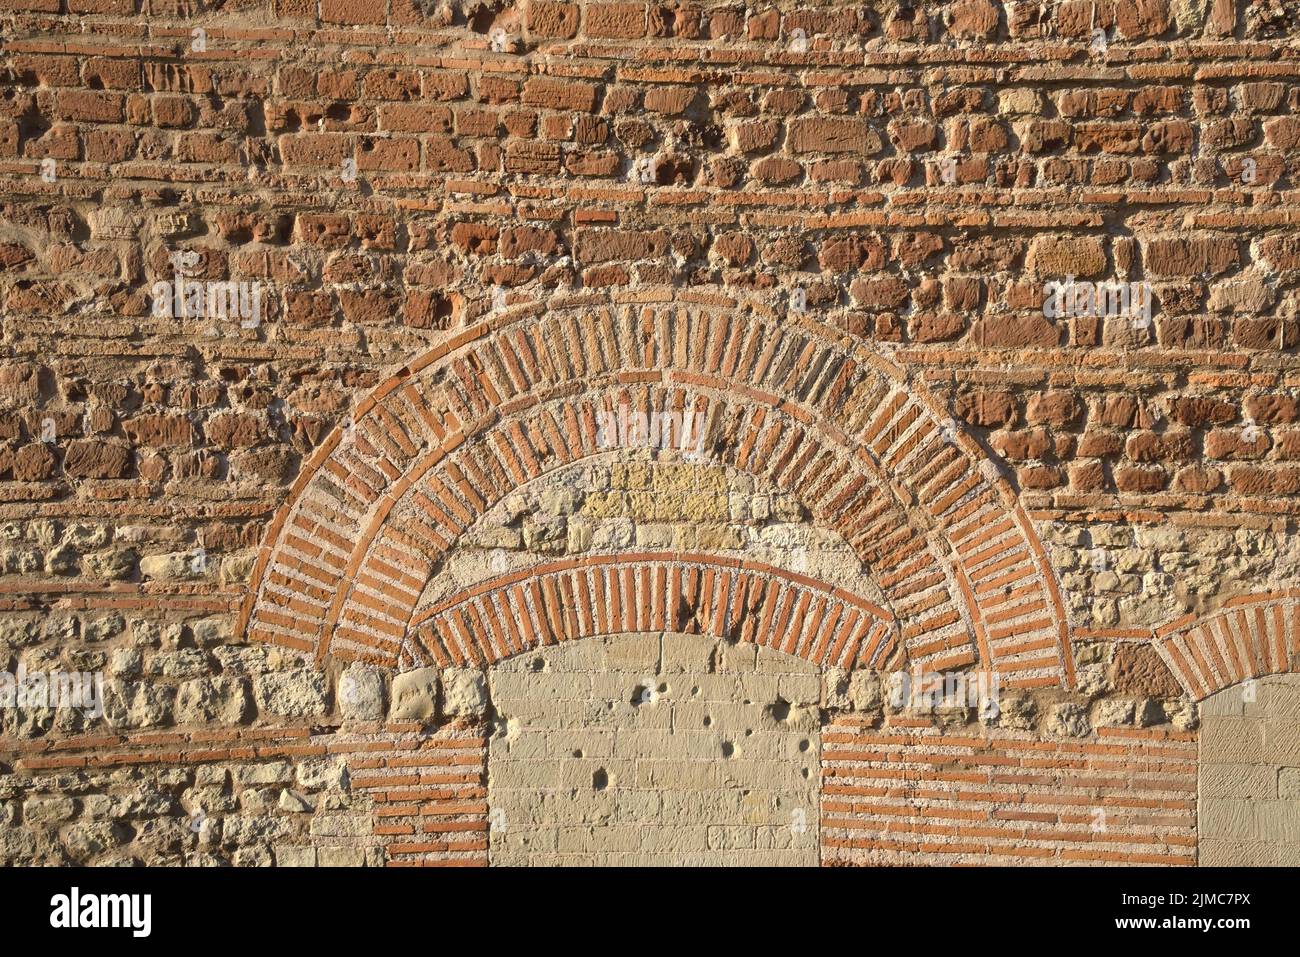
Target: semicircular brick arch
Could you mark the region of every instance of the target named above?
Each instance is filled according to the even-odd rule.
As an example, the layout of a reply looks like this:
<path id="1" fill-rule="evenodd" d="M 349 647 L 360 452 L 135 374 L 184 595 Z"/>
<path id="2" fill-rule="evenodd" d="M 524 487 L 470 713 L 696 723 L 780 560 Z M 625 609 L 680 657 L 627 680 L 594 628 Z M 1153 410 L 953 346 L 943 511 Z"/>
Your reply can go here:
<path id="1" fill-rule="evenodd" d="M 806 503 L 815 517 L 838 530 L 869 567 L 891 607 L 909 660 L 935 669 L 983 662 L 1013 685 L 1073 684 L 1064 612 L 1043 548 L 1005 481 L 980 467 L 993 464 L 899 369 L 842 333 L 804 318 L 782 319 L 761 307 L 721 297 L 671 291 L 626 295 L 612 305 L 589 294 L 521 308 L 464 330 L 391 377 L 357 407 L 351 428 L 337 430 L 312 457 L 268 531 L 239 624 L 250 637 L 316 653 L 394 664 L 424 583 L 459 536 L 508 491 L 552 469 L 604 451 L 597 443 L 596 415 L 626 401 L 646 410 L 694 408 L 708 417 L 709 454 L 731 466 L 762 475 Z"/>
<path id="2" fill-rule="evenodd" d="M 1188 615 L 1170 622 L 1155 631 L 1155 647 L 1172 672 L 1195 701 L 1200 701 L 1223 689 L 1248 679 L 1300 671 L 1300 589 L 1287 589 L 1237 597 L 1227 602 L 1223 608 L 1202 616 Z"/>
<path id="3" fill-rule="evenodd" d="M 923 537 L 907 526 L 901 505 L 862 478 L 845 486 L 830 466 L 853 458 L 853 450 L 823 436 L 810 440 L 808 426 L 776 408 L 776 399 L 755 410 L 753 393 L 743 405 L 718 392 L 639 385 L 598 386 L 494 419 L 489 432 L 461 445 L 453 463 L 434 452 L 410 471 L 420 479 L 381 508 L 384 521 L 376 523 L 350 592 L 337 594 L 331 613 L 330 649 L 366 655 L 377 650 L 387 662 L 409 626 L 419 583 L 428 577 L 445 551 L 439 531 L 467 529 L 494 502 L 525 482 L 606 451 L 597 445 L 596 417 L 612 403 L 625 403 L 649 411 L 687 407 L 713 420 L 731 439 L 720 444 L 717 458 L 728 466 L 765 478 L 808 503 L 813 515 L 837 527 L 860 558 L 875 567 L 901 568 L 901 572 L 884 580 L 886 594 L 895 597 L 894 615 L 900 616 L 905 636 L 913 638 L 912 655 L 936 668 L 971 663 L 976 659 L 948 578 L 934 573 L 937 562 Z M 416 567 L 421 571 L 398 581 L 395 569 Z M 817 454 L 796 467 L 805 448 L 817 449 Z M 808 486 L 801 486 L 800 475 L 821 476 Z"/>
<path id="4" fill-rule="evenodd" d="M 518 653 L 574 639 L 634 632 L 668 632 L 724 638 L 759 645 L 826 667 L 894 669 L 902 665 L 895 625 L 887 611 L 852 594 L 809 577 L 761 563 L 702 554 L 647 552 L 556 561 L 495 578 L 430 608 L 415 621 L 402 655 L 403 665 L 488 666 Z"/>

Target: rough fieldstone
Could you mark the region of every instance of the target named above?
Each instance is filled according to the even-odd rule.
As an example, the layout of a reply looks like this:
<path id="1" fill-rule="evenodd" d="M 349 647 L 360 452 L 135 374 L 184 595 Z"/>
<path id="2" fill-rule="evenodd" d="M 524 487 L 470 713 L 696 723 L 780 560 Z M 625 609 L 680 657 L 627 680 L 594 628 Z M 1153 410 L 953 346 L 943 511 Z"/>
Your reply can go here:
<path id="1" fill-rule="evenodd" d="M 1072 737 L 1080 737 L 1088 735 L 1091 729 L 1086 708 L 1079 704 L 1066 702 L 1054 705 L 1049 709 L 1046 727 L 1050 734 Z"/>
<path id="2" fill-rule="evenodd" d="M 439 676 L 437 668 L 423 668 L 397 674 L 392 679 L 391 699 L 389 717 L 393 721 L 427 721 L 435 716 L 437 708 Z"/>
<path id="3" fill-rule="evenodd" d="M 160 726 L 171 722 L 177 691 L 175 687 L 151 681 L 131 681 L 109 680 L 104 683 L 104 718 L 111 726 L 135 729 Z"/>
<path id="4" fill-rule="evenodd" d="M 384 715 L 384 685 L 382 673 L 373 667 L 358 664 L 350 667 L 342 674 L 339 680 L 338 699 L 340 711 L 343 717 L 357 720 L 381 720 Z"/>
<path id="5" fill-rule="evenodd" d="M 281 791 L 279 796 L 278 805 L 281 810 L 291 813 L 304 813 L 312 810 L 312 805 L 302 794 L 287 788 Z"/>
<path id="6" fill-rule="evenodd" d="M 176 719 L 178 723 L 202 723 L 215 721 L 224 724 L 230 724 L 242 722 L 249 712 L 251 699 L 248 681 L 242 678 L 220 676 L 184 682 L 179 688 L 176 705 Z"/>
<path id="7" fill-rule="evenodd" d="M 312 867 L 317 866 L 317 853 L 314 847 L 277 846 L 274 850 L 275 864 L 279 867 Z"/>
<path id="8" fill-rule="evenodd" d="M 486 677 L 481 670 L 469 668 L 447 668 L 441 674 L 443 694 L 443 710 L 446 714 L 459 717 L 479 718 L 486 715 L 489 703 Z"/>
<path id="9" fill-rule="evenodd" d="M 1028 694 L 1009 694 L 1000 697 L 998 703 L 999 712 L 997 722 L 1000 727 L 1018 730 L 1033 730 L 1036 725 L 1039 712 L 1036 702 Z"/>
<path id="10" fill-rule="evenodd" d="M 828 709 L 847 709 L 850 705 L 849 689 L 850 685 L 850 673 L 845 669 L 837 667 L 828 667 L 822 674 L 822 706 Z"/>
<path id="11" fill-rule="evenodd" d="M 324 675 L 312 669 L 299 669 L 294 671 L 276 672 L 259 676 L 255 680 L 256 699 L 259 710 L 284 717 L 296 717 L 319 716 L 327 713 L 327 690 Z"/>
<path id="12" fill-rule="evenodd" d="M 850 678 L 848 696 L 853 708 L 858 711 L 870 711 L 880 708 L 883 702 L 880 677 L 874 672 L 864 669 L 854 670 Z"/>

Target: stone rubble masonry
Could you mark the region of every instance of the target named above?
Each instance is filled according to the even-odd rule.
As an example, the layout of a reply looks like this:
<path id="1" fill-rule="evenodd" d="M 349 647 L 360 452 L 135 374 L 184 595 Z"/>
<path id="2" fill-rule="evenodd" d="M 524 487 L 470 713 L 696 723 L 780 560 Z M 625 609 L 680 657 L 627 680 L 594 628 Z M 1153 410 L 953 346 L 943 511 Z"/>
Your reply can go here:
<path id="1" fill-rule="evenodd" d="M 997 0 L 649 4 L 600 0 L 243 0 L 235 6 L 0 0 L 0 671 L 102 673 L 103 710 L 0 707 L 0 864 L 455 866 L 546 862 L 1295 864 L 1300 777 L 1293 706 L 1300 667 L 1300 349 L 1299 15 L 1293 3 Z M 996 709 L 895 707 L 888 693 L 901 667 L 997 676 Z M 1044 285 L 1065 280 L 1151 284 L 1153 318 L 1043 315 Z M 600 417 L 625 405 L 649 420 L 694 412 L 704 424 L 702 455 L 601 443 Z M 154 287 L 183 269 L 194 283 L 259 285 L 257 317 L 156 314 Z"/>

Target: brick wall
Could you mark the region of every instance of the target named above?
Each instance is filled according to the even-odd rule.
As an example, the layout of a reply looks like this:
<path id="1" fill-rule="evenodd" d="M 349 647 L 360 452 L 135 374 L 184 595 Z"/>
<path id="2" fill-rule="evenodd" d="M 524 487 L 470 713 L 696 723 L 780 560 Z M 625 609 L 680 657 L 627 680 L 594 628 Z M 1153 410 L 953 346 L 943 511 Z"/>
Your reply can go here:
<path id="1" fill-rule="evenodd" d="M 1077 739 L 935 727 L 930 722 L 913 720 L 885 729 L 864 728 L 852 721 L 835 724 L 824 733 L 823 846 L 827 863 L 920 864 L 1109 864 L 1184 865 L 1195 861 L 1197 757 L 1194 734 L 1145 729 L 1104 729 Z"/>
<path id="2" fill-rule="evenodd" d="M 0 675 L 100 675 L 103 707 L 0 706 L 0 862 L 484 864 L 498 845 L 487 814 L 499 712 L 489 682 L 544 646 L 678 633 L 822 675 L 821 862 L 1195 860 L 1198 701 L 1300 664 L 1300 549 L 1293 534 L 1300 480 L 1295 172 L 1299 139 L 1294 5 L 1236 2 L 613 3 L 481 0 L 0 1 Z M 997 676 L 996 707 L 923 714 L 888 700 L 901 668 Z M 1057 310 L 1048 290 L 1065 281 L 1148 287 L 1147 310 Z M 1269 840 L 1214 833 L 1218 851 L 1270 861 Z"/>

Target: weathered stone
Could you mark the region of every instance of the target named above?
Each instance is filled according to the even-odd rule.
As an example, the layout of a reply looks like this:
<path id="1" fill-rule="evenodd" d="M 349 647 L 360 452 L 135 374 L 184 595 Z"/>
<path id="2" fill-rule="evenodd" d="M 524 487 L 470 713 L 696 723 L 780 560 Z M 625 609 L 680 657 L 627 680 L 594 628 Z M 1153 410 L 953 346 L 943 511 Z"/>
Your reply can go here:
<path id="1" fill-rule="evenodd" d="M 291 813 L 305 813 L 313 810 L 312 806 L 305 796 L 288 788 L 281 790 L 278 801 L 278 806 L 281 810 Z"/>
<path id="2" fill-rule="evenodd" d="M 433 718 L 437 711 L 439 680 L 438 670 L 434 668 L 425 668 L 396 674 L 392 680 L 389 719 L 393 721 L 427 721 Z"/>
<path id="3" fill-rule="evenodd" d="M 278 672 L 261 675 L 253 679 L 258 710 L 285 717 L 323 716 L 327 711 L 327 691 L 324 675 L 311 669 L 299 669 L 294 671 Z"/>
<path id="4" fill-rule="evenodd" d="M 251 698 L 248 680 L 241 678 L 220 676 L 212 678 L 203 678 L 182 683 L 178 690 L 175 715 L 177 722 L 181 724 L 215 722 L 226 724 L 234 724 L 243 721 L 248 714 L 251 706 Z"/>
<path id="5" fill-rule="evenodd" d="M 441 671 L 442 705 L 444 713 L 457 717 L 480 718 L 486 715 L 489 704 L 486 678 L 482 670 L 470 668 L 448 668 Z"/>
<path id="6" fill-rule="evenodd" d="M 344 718 L 369 721 L 382 719 L 384 715 L 384 686 L 382 673 L 372 667 L 361 665 L 353 665 L 340 676 L 338 694 L 340 710 Z"/>
<path id="7" fill-rule="evenodd" d="M 848 691 L 848 698 L 854 710 L 859 711 L 872 711 L 880 708 L 883 703 L 882 686 L 878 675 L 874 672 L 864 669 L 858 669 L 851 673 Z"/>
<path id="8" fill-rule="evenodd" d="M 1091 727 L 1086 709 L 1081 705 L 1067 702 L 1054 705 L 1048 710 L 1046 728 L 1050 733 L 1069 737 L 1081 737 L 1090 733 Z"/>
<path id="9" fill-rule="evenodd" d="M 1111 667 L 1112 671 L 1111 681 L 1117 692 L 1136 696 L 1165 697 L 1175 697 L 1184 693 L 1182 688 L 1154 649 L 1146 645 L 1130 643 L 1122 643 L 1116 645 Z"/>

